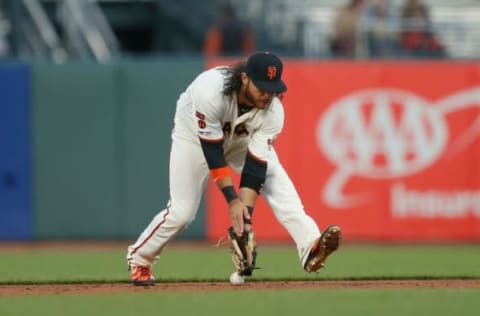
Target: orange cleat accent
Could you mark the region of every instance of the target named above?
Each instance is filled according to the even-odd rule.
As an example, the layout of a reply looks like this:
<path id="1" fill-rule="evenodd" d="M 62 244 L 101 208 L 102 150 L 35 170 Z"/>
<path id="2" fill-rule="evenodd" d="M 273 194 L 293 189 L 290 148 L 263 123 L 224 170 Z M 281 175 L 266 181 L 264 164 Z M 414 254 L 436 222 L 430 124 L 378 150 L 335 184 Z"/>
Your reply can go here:
<path id="1" fill-rule="evenodd" d="M 152 273 L 152 271 L 151 267 L 137 266 L 132 266 L 131 269 L 131 276 L 130 274 L 131 281 L 134 285 L 141 286 L 148 286 L 155 285 L 155 279 Z"/>

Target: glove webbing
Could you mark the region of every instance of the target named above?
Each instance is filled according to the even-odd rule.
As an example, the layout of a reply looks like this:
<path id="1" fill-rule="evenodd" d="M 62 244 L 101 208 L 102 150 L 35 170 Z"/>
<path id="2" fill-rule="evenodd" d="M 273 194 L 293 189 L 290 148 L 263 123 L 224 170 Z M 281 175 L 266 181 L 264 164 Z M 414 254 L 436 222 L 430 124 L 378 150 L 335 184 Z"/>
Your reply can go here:
<path id="1" fill-rule="evenodd" d="M 249 232 L 244 232 L 241 236 L 237 236 L 234 231 L 232 226 L 228 230 L 229 235 L 233 249 L 232 250 L 234 254 L 234 262 L 237 265 L 235 258 L 239 261 L 238 264 L 240 268 L 239 274 L 246 276 L 251 276 L 254 269 L 257 269 L 255 265 L 257 253 L 254 248 L 251 254 L 251 266 L 248 265 L 249 260 L 248 255 L 246 250 L 248 242 L 249 236 Z"/>

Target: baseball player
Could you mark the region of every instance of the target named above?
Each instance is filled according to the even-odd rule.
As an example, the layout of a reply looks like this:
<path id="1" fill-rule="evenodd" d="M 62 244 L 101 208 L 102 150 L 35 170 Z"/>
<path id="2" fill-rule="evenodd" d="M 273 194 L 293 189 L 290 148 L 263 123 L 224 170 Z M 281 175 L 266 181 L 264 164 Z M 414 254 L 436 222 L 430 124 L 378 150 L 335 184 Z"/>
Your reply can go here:
<path id="1" fill-rule="evenodd" d="M 232 66 L 215 67 L 198 75 L 178 99 L 172 135 L 169 172 L 170 198 L 165 209 L 156 215 L 134 243 L 128 247 L 127 259 L 132 283 L 136 285 L 153 285 L 155 281 L 151 268 L 167 244 L 190 224 L 194 219 L 208 180 L 211 177 L 225 197 L 231 221 L 231 230 L 237 237 L 252 229 L 251 218 L 258 196 L 262 193 L 278 220 L 295 242 L 302 267 L 308 272 L 314 272 L 323 267 L 328 256 L 338 248 L 341 235 L 340 227 L 332 224 L 321 234 L 317 225 L 305 211 L 296 189 L 281 164 L 273 146 L 274 141 L 281 131 L 284 123 L 284 111 L 279 95 L 285 92 L 287 88 L 281 78 L 283 67 L 281 60 L 273 53 L 263 52 L 251 55 L 246 62 L 241 61 Z M 231 176 L 231 170 L 241 174 L 239 189 L 234 188 Z"/>

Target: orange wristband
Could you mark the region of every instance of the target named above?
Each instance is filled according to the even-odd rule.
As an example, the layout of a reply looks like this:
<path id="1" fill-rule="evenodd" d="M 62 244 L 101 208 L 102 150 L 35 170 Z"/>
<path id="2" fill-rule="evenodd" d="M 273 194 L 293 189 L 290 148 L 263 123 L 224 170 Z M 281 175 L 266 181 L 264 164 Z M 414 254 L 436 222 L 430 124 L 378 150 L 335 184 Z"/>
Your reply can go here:
<path id="1" fill-rule="evenodd" d="M 210 172 L 212 177 L 215 182 L 227 177 L 228 177 L 231 175 L 229 167 L 225 166 L 223 167 L 218 168 L 214 169 L 211 169 Z"/>

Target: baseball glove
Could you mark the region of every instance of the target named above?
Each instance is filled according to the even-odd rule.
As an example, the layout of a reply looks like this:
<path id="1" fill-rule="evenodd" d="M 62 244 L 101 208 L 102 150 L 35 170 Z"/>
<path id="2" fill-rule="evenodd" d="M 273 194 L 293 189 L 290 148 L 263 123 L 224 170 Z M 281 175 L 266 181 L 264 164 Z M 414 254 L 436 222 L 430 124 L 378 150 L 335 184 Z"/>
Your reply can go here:
<path id="1" fill-rule="evenodd" d="M 236 268 L 238 273 L 243 276 L 251 276 L 255 268 L 255 262 L 257 254 L 256 250 L 256 246 L 255 235 L 253 230 L 249 231 L 245 231 L 241 236 L 237 236 L 234 231 L 232 226 L 228 230 L 228 234 L 231 248 L 232 260 Z"/>

